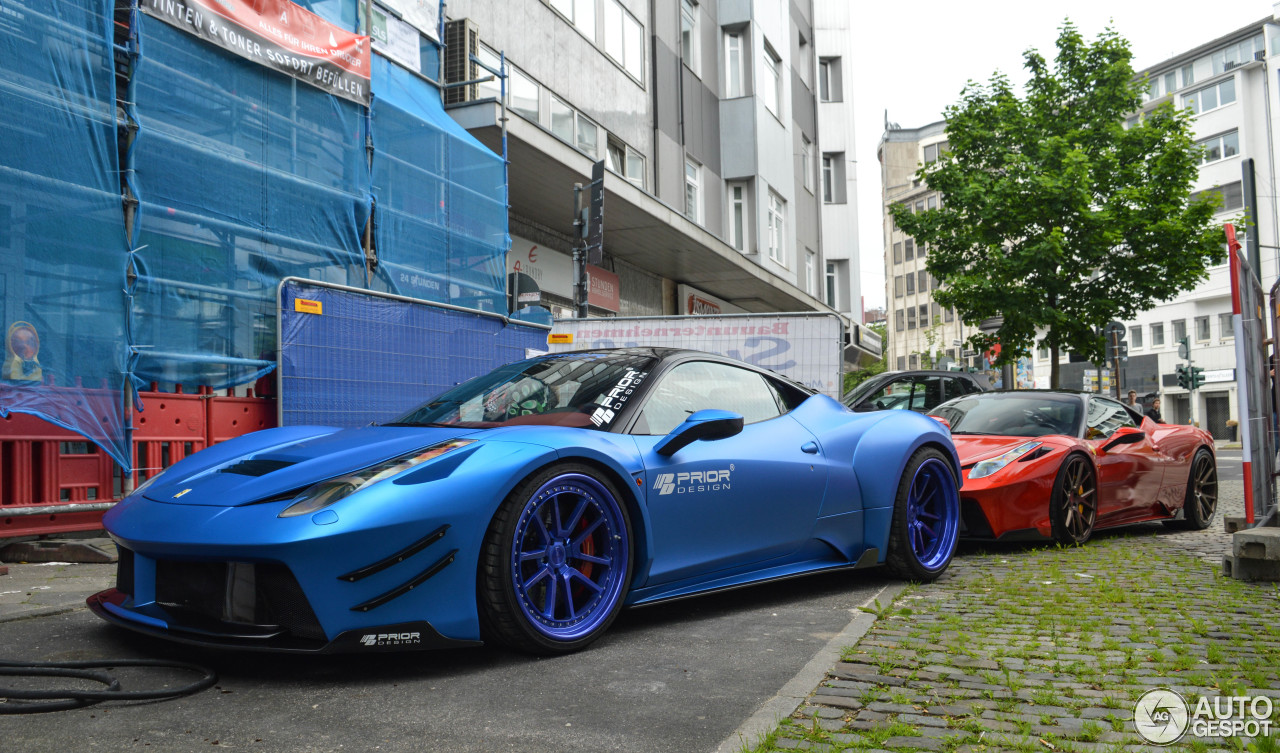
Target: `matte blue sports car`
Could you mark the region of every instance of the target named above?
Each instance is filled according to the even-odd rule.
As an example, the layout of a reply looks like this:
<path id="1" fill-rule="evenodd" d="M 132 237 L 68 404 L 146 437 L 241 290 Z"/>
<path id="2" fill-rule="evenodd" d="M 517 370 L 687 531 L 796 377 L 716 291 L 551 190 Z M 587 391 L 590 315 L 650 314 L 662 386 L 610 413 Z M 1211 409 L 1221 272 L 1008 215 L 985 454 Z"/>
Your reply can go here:
<path id="1" fill-rule="evenodd" d="M 144 633 L 195 644 L 303 652 L 363 651 L 464 646 L 492 638 L 526 652 L 553 654 L 581 649 L 607 629 L 621 608 L 811 572 L 885 564 L 902 577 L 928 581 L 946 570 L 959 529 L 959 464 L 949 434 L 936 420 L 906 410 L 857 414 L 776 374 L 722 357 L 688 350 L 634 348 L 556 354 L 513 363 L 451 389 L 392 423 L 347 430 L 305 425 L 257 432 L 205 449 L 153 478 L 107 513 L 104 525 L 120 547 L 118 586 L 88 599 L 101 618 Z"/>

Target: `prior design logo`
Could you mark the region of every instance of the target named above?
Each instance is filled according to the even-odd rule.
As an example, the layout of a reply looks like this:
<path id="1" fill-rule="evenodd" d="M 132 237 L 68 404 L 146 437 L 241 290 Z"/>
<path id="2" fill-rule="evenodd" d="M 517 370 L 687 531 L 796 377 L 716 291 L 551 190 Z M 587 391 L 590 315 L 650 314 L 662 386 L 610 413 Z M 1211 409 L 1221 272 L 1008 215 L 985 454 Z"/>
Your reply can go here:
<path id="1" fill-rule="evenodd" d="M 640 372 L 634 369 L 628 369 L 626 373 L 612 389 L 603 397 L 599 401 L 599 405 L 589 418 L 595 426 L 601 426 L 611 422 L 622 407 L 646 376 L 648 372 Z"/>
<path id="2" fill-rule="evenodd" d="M 366 634 L 361 636 L 359 642 L 366 647 L 389 646 L 421 644 L 420 632 L 406 632 L 404 633 L 378 634 Z"/>
<path id="3" fill-rule="evenodd" d="M 661 473 L 657 475 L 653 488 L 658 491 L 659 495 L 680 494 L 710 491 L 730 490 L 731 473 L 734 467 L 732 464 L 729 469 L 673 473 Z"/>

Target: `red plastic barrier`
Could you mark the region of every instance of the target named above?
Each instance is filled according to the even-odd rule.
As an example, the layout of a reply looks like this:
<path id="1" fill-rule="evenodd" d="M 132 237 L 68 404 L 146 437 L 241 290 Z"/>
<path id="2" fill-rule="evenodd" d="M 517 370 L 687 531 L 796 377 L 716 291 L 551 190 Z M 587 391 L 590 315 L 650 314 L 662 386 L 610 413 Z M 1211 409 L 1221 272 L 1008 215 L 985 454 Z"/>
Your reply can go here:
<path id="1" fill-rule="evenodd" d="M 0 422 L 0 537 L 46 534 L 100 528 L 105 505 L 120 497 L 122 486 L 121 470 L 106 453 L 80 435 L 26 414 L 12 413 Z M 205 387 L 195 394 L 158 392 L 139 392 L 142 411 L 134 411 L 135 462 L 138 468 L 134 483 L 139 484 L 162 469 L 214 443 L 276 425 L 275 399 L 254 397 L 251 388 L 246 396 L 217 396 Z"/>

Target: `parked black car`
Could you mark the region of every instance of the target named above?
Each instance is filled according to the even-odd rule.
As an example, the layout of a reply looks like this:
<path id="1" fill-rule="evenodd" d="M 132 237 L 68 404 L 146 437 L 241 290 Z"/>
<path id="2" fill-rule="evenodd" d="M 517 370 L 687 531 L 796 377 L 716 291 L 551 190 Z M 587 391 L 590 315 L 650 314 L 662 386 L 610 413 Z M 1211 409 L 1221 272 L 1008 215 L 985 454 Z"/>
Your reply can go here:
<path id="1" fill-rule="evenodd" d="M 909 409 L 923 414 L 945 401 L 971 393 L 989 391 L 991 387 L 985 374 L 934 370 L 911 370 L 907 371 L 888 371 L 870 378 L 858 385 L 843 399 L 844 405 L 857 412 L 865 412 L 894 409 Z"/>

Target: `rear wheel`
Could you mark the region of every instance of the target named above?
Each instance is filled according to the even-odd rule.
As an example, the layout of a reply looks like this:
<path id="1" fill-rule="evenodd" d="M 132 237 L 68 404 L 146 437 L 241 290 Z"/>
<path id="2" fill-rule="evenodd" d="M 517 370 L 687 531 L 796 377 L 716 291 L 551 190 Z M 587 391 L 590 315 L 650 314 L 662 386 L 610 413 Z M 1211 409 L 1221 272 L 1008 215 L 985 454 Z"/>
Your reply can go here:
<path id="1" fill-rule="evenodd" d="M 1066 545 L 1080 545 L 1086 542 L 1092 534 L 1096 523 L 1098 506 L 1096 476 L 1091 463 L 1084 455 L 1075 454 L 1068 457 L 1060 469 L 1056 479 L 1050 503 L 1050 514 L 1052 534 L 1057 541 Z"/>
<path id="2" fill-rule="evenodd" d="M 479 599 L 482 624 L 487 634 L 516 649 L 539 654 L 560 654 L 580 650 L 598 638 L 619 614 L 626 592 L 632 567 L 631 529 L 618 492 L 610 481 L 591 468 L 576 464 L 560 464 L 539 472 L 516 487 L 497 512 L 486 534 L 479 571 Z"/>
<path id="3" fill-rule="evenodd" d="M 1216 512 L 1218 489 L 1216 464 L 1212 455 L 1206 448 L 1200 448 L 1193 457 L 1184 503 L 1183 520 L 1177 521 L 1179 527 L 1196 530 L 1203 530 L 1210 525 Z"/>
<path id="4" fill-rule="evenodd" d="M 945 570 L 955 551 L 959 528 L 960 510 L 958 489 L 948 457 L 936 448 L 926 447 L 916 451 L 907 463 L 898 486 L 886 557 L 888 568 L 897 576 L 912 580 L 933 581 Z"/>

